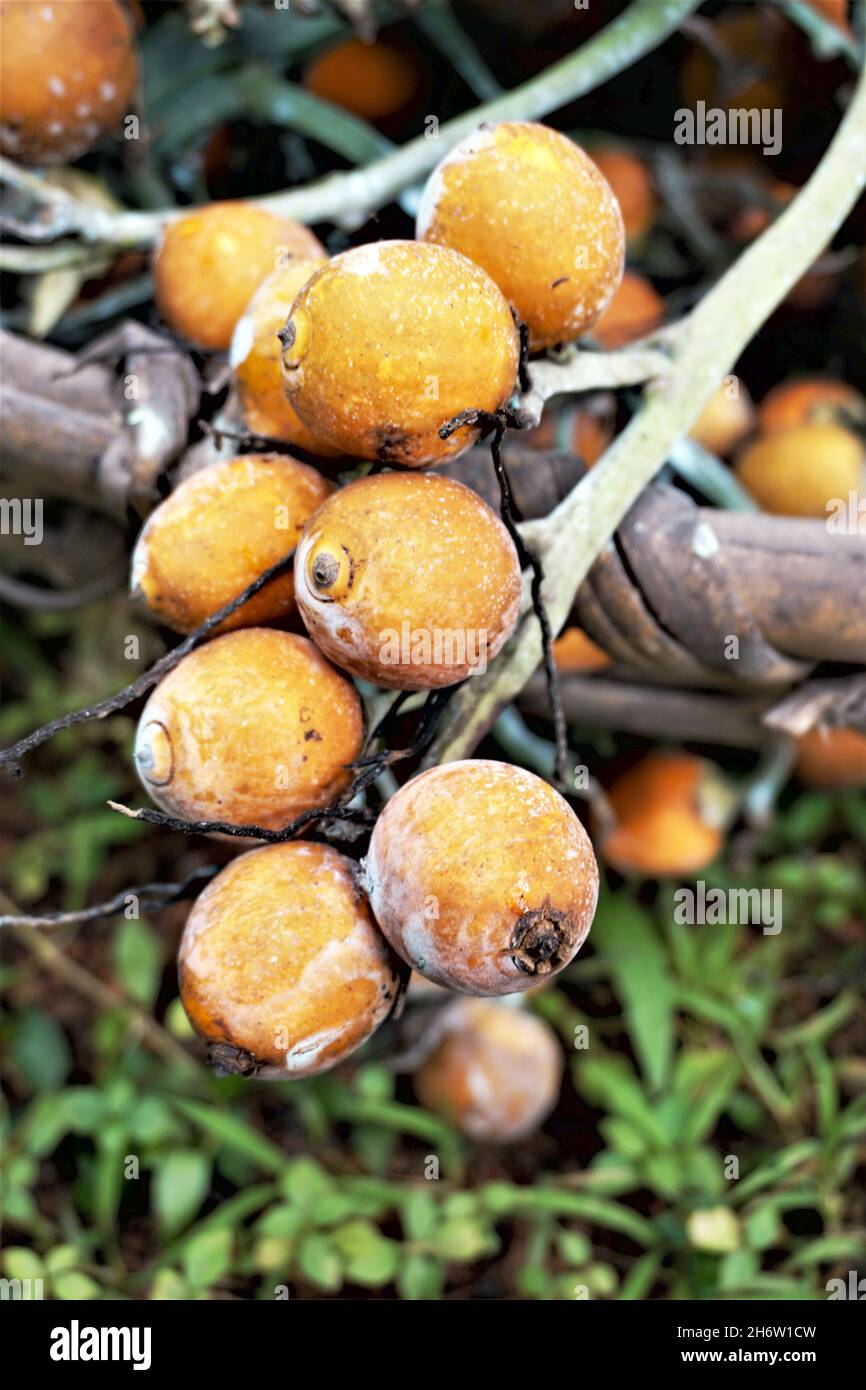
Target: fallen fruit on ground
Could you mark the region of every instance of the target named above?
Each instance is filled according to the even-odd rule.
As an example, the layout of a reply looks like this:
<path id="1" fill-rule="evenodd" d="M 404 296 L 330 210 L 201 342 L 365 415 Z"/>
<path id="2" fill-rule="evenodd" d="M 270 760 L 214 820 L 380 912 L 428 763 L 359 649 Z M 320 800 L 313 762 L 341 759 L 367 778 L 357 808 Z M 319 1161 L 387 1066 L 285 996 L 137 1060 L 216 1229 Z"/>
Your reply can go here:
<path id="1" fill-rule="evenodd" d="M 346 1058 L 374 1032 L 392 1010 L 401 986 L 401 967 L 379 931 L 356 882 L 356 865 L 329 845 L 296 841 L 256 849 L 234 858 L 200 894 L 187 920 L 179 950 L 180 991 L 184 1008 L 195 1031 L 209 1043 L 209 1058 L 218 1070 L 270 1078 L 298 1078 L 323 1072 Z"/>
<path id="2" fill-rule="evenodd" d="M 661 750 L 650 753 L 615 781 L 606 795 L 617 822 L 601 841 L 600 850 L 603 858 L 621 873 L 649 876 L 688 875 L 705 867 L 718 855 L 724 841 L 723 830 L 729 818 L 733 802 L 732 793 L 714 764 L 688 753 Z"/>
<path id="3" fill-rule="evenodd" d="M 499 995 L 525 990 L 556 973 L 574 957 L 589 932 L 598 894 L 598 870 L 588 835 L 570 806 L 547 782 L 522 768 L 499 762 L 477 759 L 436 766 L 414 777 L 389 800 L 376 823 L 365 864 L 364 881 L 376 919 L 399 956 L 432 981 L 466 994 Z"/>
<path id="4" fill-rule="evenodd" d="M 444 1116 L 472 1139 L 496 1143 L 513 1142 L 537 1130 L 553 1109 L 558 1098 L 563 1068 L 562 1053 L 555 1034 L 546 1022 L 523 1009 L 488 999 L 461 999 L 448 1006 L 442 1039 L 420 1066 L 414 1076 L 415 1091 L 422 1104 Z"/>

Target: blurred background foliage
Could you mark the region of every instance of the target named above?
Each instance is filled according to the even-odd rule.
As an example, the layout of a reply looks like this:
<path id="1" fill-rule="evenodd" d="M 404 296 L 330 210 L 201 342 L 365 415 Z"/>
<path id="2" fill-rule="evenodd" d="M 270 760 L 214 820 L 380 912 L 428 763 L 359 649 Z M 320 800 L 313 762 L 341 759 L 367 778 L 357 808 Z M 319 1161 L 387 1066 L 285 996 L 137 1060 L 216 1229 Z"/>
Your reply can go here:
<path id="1" fill-rule="evenodd" d="M 558 1107 L 540 1134 L 505 1148 L 472 1145 L 414 1101 L 411 1081 L 360 1055 L 336 1074 L 296 1084 L 217 1079 L 206 1072 L 179 1003 L 174 958 L 185 909 L 31 935 L 9 933 L 4 954 L 4 1275 L 45 1280 L 46 1294 L 60 1299 L 185 1298 L 364 1297 L 513 1299 L 824 1298 L 826 1281 L 866 1260 L 866 1015 L 862 1002 L 866 955 L 866 800 L 860 792 L 811 793 L 791 783 L 768 830 L 736 836 L 706 878 L 708 886 L 782 888 L 784 930 L 766 937 L 757 926 L 675 926 L 670 884 L 626 882 L 610 873 L 587 949 L 529 1005 L 556 1027 L 569 1062 Z M 331 9 L 313 17 L 246 4 L 241 27 L 212 49 L 190 35 L 179 7 L 144 3 L 141 42 L 149 142 L 134 158 L 108 143 L 82 161 L 84 172 L 129 206 L 153 207 L 264 193 L 362 162 L 421 131 L 427 111 L 444 119 L 541 70 L 623 6 L 610 4 L 521 40 L 485 6 L 429 6 L 413 20 L 396 4 L 379 6 L 390 39 L 415 56 L 423 99 L 389 129 L 325 105 L 300 82 L 307 61 L 348 27 Z M 175 880 L 229 852 L 204 841 L 157 833 L 108 811 L 105 800 L 138 801 L 130 756 L 135 711 L 62 734 L 30 759 L 25 778 L 4 785 L 0 814 L 5 909 L 74 909 L 141 882 Z M 158 637 L 119 595 L 72 614 L 5 616 L 0 633 L 4 684 L 0 744 L 129 681 L 123 638 L 139 635 L 141 670 L 162 648 Z M 686 37 L 680 37 L 555 120 L 561 128 L 669 142 Z M 774 320 L 747 354 L 745 379 L 759 393 L 791 368 L 855 372 L 851 306 L 844 288 L 813 313 Z M 75 348 L 126 312 L 153 317 L 147 257 L 132 252 L 102 278 L 64 291 L 51 340 Z M 831 64 L 802 66 L 780 174 L 796 180 L 809 170 L 838 118 Z M 668 208 L 638 262 L 676 306 L 686 307 L 714 272 Z M 595 773 L 637 747 L 637 740 L 578 731 L 574 742 Z M 352 238 L 410 234 L 411 194 Z M 3 321 L 20 329 L 31 310 L 12 286 Z M 347 243 L 341 231 L 323 228 L 330 252 Z M 740 772 L 735 755 L 702 748 Z"/>

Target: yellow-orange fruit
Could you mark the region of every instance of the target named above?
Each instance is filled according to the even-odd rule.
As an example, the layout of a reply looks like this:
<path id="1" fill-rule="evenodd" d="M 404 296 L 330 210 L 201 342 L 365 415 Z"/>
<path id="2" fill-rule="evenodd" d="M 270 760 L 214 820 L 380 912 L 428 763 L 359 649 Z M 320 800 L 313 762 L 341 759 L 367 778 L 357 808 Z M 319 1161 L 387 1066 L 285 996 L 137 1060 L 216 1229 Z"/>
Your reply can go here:
<path id="1" fill-rule="evenodd" d="M 611 657 L 593 642 L 583 630 L 577 627 L 568 627 L 553 644 L 553 656 L 558 670 L 564 673 L 588 673 L 606 668 L 613 664 Z"/>
<path id="2" fill-rule="evenodd" d="M 634 272 L 626 271 L 619 287 L 606 309 L 593 327 L 592 336 L 601 347 L 608 350 L 622 347 L 647 335 L 660 326 L 664 319 L 664 302 L 646 278 Z"/>
<path id="3" fill-rule="evenodd" d="M 378 929 L 356 882 L 356 865 L 332 848 L 321 844 L 294 841 L 258 848 L 233 859 L 202 892 L 189 915 L 179 948 L 180 996 L 193 1028 L 210 1044 L 210 1058 L 220 1070 L 271 1078 L 296 1078 L 317 1074 L 341 1062 L 373 1033 L 391 1011 L 400 986 L 400 966 Z"/>
<path id="4" fill-rule="evenodd" d="M 412 690 L 449 686 L 485 668 L 503 646 L 517 621 L 521 589 L 520 565 L 515 547 L 501 520 L 475 492 L 449 477 L 412 473 L 390 473 L 362 479 L 334 493 L 307 524 L 297 550 L 294 574 L 299 611 L 310 634 L 327 657 L 352 673 L 383 687 Z"/>
<path id="5" fill-rule="evenodd" d="M 543 450 L 565 449 L 575 453 L 588 470 L 599 460 L 611 443 L 615 433 L 616 404 L 614 398 L 605 396 L 590 406 L 581 407 L 569 406 L 556 413 L 547 410 L 540 424 L 522 435 L 522 442 L 534 449 Z"/>
<path id="6" fill-rule="evenodd" d="M 419 1067 L 414 1078 L 415 1093 L 424 1106 L 442 1115 L 472 1139 L 499 1143 L 519 1140 L 539 1128 L 557 1103 L 563 1068 L 562 1054 L 554 1031 L 542 1019 L 521 1009 L 489 999 L 459 999 L 447 1008 L 442 1039 L 431 1055 Z"/>
<path id="7" fill-rule="evenodd" d="M 803 782 L 816 787 L 866 787 L 866 735 L 855 729 L 843 728 L 814 729 L 796 739 L 796 772 Z"/>
<path id="8" fill-rule="evenodd" d="M 717 769 L 704 760 L 686 753 L 660 751 L 652 752 L 614 782 L 607 795 L 617 823 L 600 844 L 603 858 L 621 873 L 636 873 L 653 876 L 684 875 L 701 870 L 715 858 L 723 843 L 722 829 L 731 807 L 731 796 Z"/>
<path id="9" fill-rule="evenodd" d="M 0 7 L 0 148 L 4 154 L 26 163 L 49 164 L 65 163 L 77 159 L 91 147 L 101 135 L 112 130 L 132 103 L 137 77 L 137 62 L 129 13 L 118 0 L 44 0 L 4 0 Z"/>
<path id="10" fill-rule="evenodd" d="M 324 247 L 307 228 L 294 221 L 276 216 L 265 209 L 240 200 L 214 203 L 180 218 L 167 227 L 154 260 L 155 297 L 160 313 L 171 328 L 197 346 L 210 350 L 227 349 L 236 324 L 261 281 L 276 268 L 295 257 L 312 258 L 324 256 Z"/>
<path id="11" fill-rule="evenodd" d="M 630 151 L 612 146 L 592 151 L 592 158 L 611 188 L 621 210 L 626 235 L 628 239 L 640 239 L 654 223 L 659 211 L 659 204 L 648 167 L 644 161 Z"/>
<path id="12" fill-rule="evenodd" d="M 477 428 L 462 426 L 446 441 L 439 437 L 439 428 L 466 409 L 494 412 L 506 403 L 514 390 L 519 356 L 519 338 L 505 299 L 486 273 L 464 257 L 447 248 L 406 241 L 389 241 L 360 246 L 337 256 L 302 287 L 283 333 L 282 370 L 287 396 L 301 418 L 327 445 L 365 459 L 420 468 L 460 454 L 478 438 Z"/>
<path id="13" fill-rule="evenodd" d="M 407 56 L 393 47 L 381 41 L 369 43 L 357 38 L 351 38 L 331 47 L 314 59 L 304 72 L 303 82 L 305 87 L 319 97 L 368 120 L 374 121 L 393 115 L 409 104 L 419 90 L 421 75 Z"/>
<path id="14" fill-rule="evenodd" d="M 151 514 L 140 533 L 132 556 L 130 586 L 133 597 L 141 596 L 154 614 L 176 631 L 188 633 L 246 589 L 258 575 L 292 551 L 306 521 L 332 490 L 331 484 L 312 468 L 286 455 L 250 455 L 209 465 L 186 479 Z M 271 622 L 286 616 L 294 610 L 294 579 L 290 570 L 269 583 L 219 626 L 216 632 Z"/>
<path id="15" fill-rule="evenodd" d="M 417 237 L 461 251 L 490 273 L 528 330 L 530 347 L 538 349 L 575 339 L 585 333 L 599 317 L 619 285 L 624 263 L 624 226 L 617 201 L 599 169 L 579 146 L 559 132 L 537 123 L 505 122 L 483 125 L 446 156 L 428 181 L 417 218 Z"/>
<path id="16" fill-rule="evenodd" d="M 721 457 L 728 455 L 754 429 L 755 411 L 750 395 L 742 382 L 733 377 L 720 385 L 703 410 L 690 431 L 690 436 L 710 452 Z"/>
<path id="17" fill-rule="evenodd" d="M 866 455 L 862 442 L 852 433 L 839 425 L 811 424 L 792 428 L 757 439 L 741 452 L 735 466 L 739 479 L 765 511 L 783 515 L 826 517 L 829 505 L 838 500 L 848 504 L 850 494 L 864 489 L 864 466 Z"/>
<path id="18" fill-rule="evenodd" d="M 866 421 L 866 400 L 856 388 L 838 379 L 813 377 L 783 382 L 771 390 L 764 398 L 758 410 L 758 428 L 764 434 L 771 434 L 798 426 L 810 424 L 841 424 L 847 416 L 856 421 Z"/>
<path id="19" fill-rule="evenodd" d="M 159 807 L 185 819 L 259 825 L 267 830 L 280 829 L 304 812 L 328 806 L 348 785 L 352 774 L 346 766 L 359 756 L 364 739 L 361 703 L 353 686 L 328 664 L 311 642 L 297 635 L 271 629 L 247 628 L 223 635 L 191 652 L 162 680 L 145 705 L 136 734 L 135 759 L 141 781 Z"/>
<path id="20" fill-rule="evenodd" d="M 325 258 L 300 258 L 273 272 L 260 284 L 235 328 L 230 347 L 230 364 L 234 370 L 240 403 L 246 425 L 252 433 L 276 439 L 313 453 L 326 455 L 333 454 L 300 419 L 285 395 L 280 368 L 281 346 L 278 334 L 283 327 L 299 291 L 312 275 L 327 262 Z"/>
<path id="21" fill-rule="evenodd" d="M 850 25 L 848 19 L 848 8 L 849 0 L 805 0 L 811 8 L 818 11 L 825 18 L 845 31 L 850 33 Z"/>
<path id="22" fill-rule="evenodd" d="M 415 969 L 438 984 L 472 995 L 499 995 L 525 990 L 556 973 L 574 957 L 589 932 L 598 894 L 598 870 L 588 835 L 569 805 L 547 782 L 522 768 L 494 761 L 469 760 L 436 766 L 414 777 L 389 800 L 376 823 L 364 867 L 364 881 L 376 920 L 398 954 Z"/>

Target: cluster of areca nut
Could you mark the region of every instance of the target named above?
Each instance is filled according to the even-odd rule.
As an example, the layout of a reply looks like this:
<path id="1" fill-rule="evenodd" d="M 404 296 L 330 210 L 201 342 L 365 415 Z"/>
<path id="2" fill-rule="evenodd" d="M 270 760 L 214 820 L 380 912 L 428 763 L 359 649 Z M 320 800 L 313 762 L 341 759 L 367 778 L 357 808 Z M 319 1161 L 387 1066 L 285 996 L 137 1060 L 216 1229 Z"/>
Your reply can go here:
<path id="1" fill-rule="evenodd" d="M 133 555 L 132 588 L 161 620 L 179 632 L 192 632 L 295 546 L 294 573 L 281 573 L 234 612 L 156 687 L 141 716 L 134 749 L 139 775 L 154 801 L 174 817 L 275 831 L 344 797 L 365 744 L 364 714 L 352 676 L 388 690 L 434 692 L 472 676 L 472 645 L 415 640 L 443 633 L 481 635 L 486 661 L 494 659 L 518 622 L 522 566 L 509 529 L 477 494 L 453 478 L 423 470 L 457 457 L 479 437 L 480 423 L 504 413 L 517 387 L 523 325 L 530 352 L 578 338 L 598 319 L 620 282 L 624 255 L 623 219 L 606 180 L 580 148 L 558 132 L 532 122 L 481 126 L 440 164 L 423 195 L 415 241 L 385 241 L 356 247 L 330 259 L 309 231 L 250 204 L 217 204 L 184 217 L 166 230 L 155 260 L 157 301 L 171 328 L 208 350 L 228 348 L 247 428 L 281 442 L 280 452 L 244 454 L 194 472 L 149 516 Z M 409 967 L 437 985 L 471 996 L 513 995 L 545 980 L 572 960 L 590 929 L 599 876 L 589 838 L 568 802 L 546 781 L 513 764 L 475 759 L 430 768 L 407 781 L 384 805 L 360 865 L 324 843 L 289 839 L 240 854 L 219 873 L 193 905 L 180 947 L 181 994 L 189 1019 L 223 1066 L 264 1077 L 309 1076 L 337 1064 L 369 1037 L 393 1009 Z M 422 1091 L 435 1105 L 463 1067 L 503 1069 L 527 1094 L 504 1129 L 513 1133 L 559 1081 L 542 1025 L 487 1001 L 457 1018 Z M 373 471 L 337 489 L 324 473 L 286 452 L 286 446 L 348 470 L 375 463 Z"/>

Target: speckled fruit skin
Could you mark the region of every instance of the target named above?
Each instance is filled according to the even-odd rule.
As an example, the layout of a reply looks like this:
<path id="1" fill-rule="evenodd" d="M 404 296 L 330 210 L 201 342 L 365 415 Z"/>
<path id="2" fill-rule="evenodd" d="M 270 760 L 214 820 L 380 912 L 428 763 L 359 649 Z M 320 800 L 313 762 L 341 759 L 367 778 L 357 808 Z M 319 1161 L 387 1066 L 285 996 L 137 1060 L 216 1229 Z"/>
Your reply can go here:
<path id="1" fill-rule="evenodd" d="M 466 760 L 434 767 L 413 778 L 388 801 L 375 826 L 364 868 L 364 882 L 376 920 L 400 957 L 432 981 L 466 994 L 495 996 L 525 990 L 554 974 L 574 957 L 589 932 L 598 894 L 598 870 L 588 835 L 566 801 L 545 781 L 518 766 L 486 760 Z"/>
<path id="2" fill-rule="evenodd" d="M 139 536 L 132 556 L 130 586 L 133 597 L 142 597 L 153 614 L 177 632 L 189 633 L 249 586 L 258 575 L 282 558 L 295 546 L 307 519 L 332 491 L 331 484 L 314 469 L 286 455 L 249 455 L 212 464 L 187 478 L 152 512 Z M 294 610 L 294 579 L 290 570 L 267 585 L 215 630 L 219 632 L 280 620 Z"/>
<path id="3" fill-rule="evenodd" d="M 300 615 L 316 644 L 335 664 L 381 687 L 408 690 L 433 689 L 453 684 L 485 668 L 505 643 L 518 618 L 521 591 L 520 563 L 513 543 L 500 519 L 476 493 L 451 478 L 419 473 L 389 473 L 359 480 L 333 494 L 307 523 L 296 553 L 295 582 Z"/>
<path id="4" fill-rule="evenodd" d="M 277 217 L 265 209 L 240 200 L 210 204 L 173 222 L 164 234 L 154 260 L 155 297 L 159 310 L 168 325 L 191 343 L 214 352 L 228 348 L 236 324 L 262 279 L 291 259 L 324 257 L 324 247 L 308 229 L 295 221 Z"/>
<path id="5" fill-rule="evenodd" d="M 415 1073 L 414 1088 L 422 1105 L 442 1115 L 473 1140 L 498 1143 L 513 1142 L 537 1130 L 557 1103 L 563 1068 L 562 1054 L 553 1030 L 537 1016 L 496 1001 L 481 999 L 459 999 L 449 1006 L 440 1043 Z"/>
<path id="6" fill-rule="evenodd" d="M 593 328 L 592 336 L 599 346 L 607 350 L 614 350 L 625 346 L 646 336 L 660 326 L 664 319 L 664 302 L 646 278 L 634 272 L 626 271 L 619 287 L 606 309 Z"/>
<path id="7" fill-rule="evenodd" d="M 781 431 L 759 439 L 746 447 L 736 459 L 736 474 L 764 511 L 782 515 L 826 517 L 828 505 L 839 498 L 847 504 L 850 492 L 863 492 L 866 469 L 866 452 L 863 444 L 853 433 L 838 425 L 810 424 Z"/>
<path id="8" fill-rule="evenodd" d="M 180 992 L 184 1007 L 195 1031 L 211 1044 L 211 1060 L 222 1069 L 271 1078 L 298 1078 L 320 1073 L 342 1061 L 371 1035 L 390 1013 L 400 988 L 400 966 L 384 940 L 355 881 L 355 865 L 332 848 L 321 844 L 295 841 L 256 849 L 234 859 L 202 892 L 189 915 L 179 949 Z"/>
<path id="9" fill-rule="evenodd" d="M 453 250 L 409 241 L 387 241 L 357 247 L 336 257 L 315 275 L 298 294 L 283 335 L 282 371 L 286 395 L 303 421 L 330 447 L 358 458 L 419 468 L 458 456 L 478 438 L 478 429 L 464 425 L 442 441 L 439 428 L 466 409 L 494 412 L 507 402 L 515 387 L 520 341 L 506 300 L 484 271 Z"/>
<path id="10" fill-rule="evenodd" d="M 797 775 L 808 785 L 818 787 L 866 787 L 866 735 L 855 729 L 843 728 L 813 729 L 796 740 L 797 757 L 796 766 Z"/>
<path id="11" fill-rule="evenodd" d="M 142 783 L 158 805 L 176 816 L 280 829 L 306 810 L 327 806 L 349 783 L 351 774 L 346 765 L 359 756 L 364 736 L 361 703 L 354 687 L 330 666 L 307 638 L 271 629 L 248 628 L 219 637 L 187 655 L 153 692 L 142 714 L 136 735 L 135 760 Z"/>
<path id="12" fill-rule="evenodd" d="M 659 204 L 647 165 L 639 157 L 627 150 L 611 146 L 592 151 L 592 159 L 608 183 L 619 205 L 623 220 L 626 236 L 630 241 L 642 238 L 652 225 L 658 214 Z"/>
<path id="13" fill-rule="evenodd" d="M 25 163 L 56 164 L 75 160 L 87 151 L 101 135 L 113 129 L 132 103 L 137 77 L 137 63 L 129 14 L 117 0 L 41 0 L 4 0 L 0 5 L 0 148 L 5 155 Z"/>
<path id="14" fill-rule="evenodd" d="M 763 434 L 774 434 L 786 429 L 809 424 L 828 424 L 841 423 L 846 414 L 857 420 L 866 421 L 866 400 L 856 388 L 841 380 L 826 378 L 804 378 L 797 380 L 784 382 L 772 389 L 761 402 L 758 413 L 758 427 Z"/>
<path id="15" fill-rule="evenodd" d="M 235 328 L 230 349 L 230 364 L 234 370 L 238 394 L 246 425 L 252 433 L 276 439 L 312 453 L 327 455 L 335 454 L 300 419 L 285 395 L 280 369 L 281 347 L 278 334 L 283 327 L 299 291 L 317 270 L 327 263 L 326 257 L 294 259 L 288 266 L 276 270 L 260 284 Z"/>
<path id="16" fill-rule="evenodd" d="M 734 393 L 733 384 L 723 383 L 708 401 L 690 432 L 690 436 L 711 453 L 723 457 L 731 453 L 755 427 L 755 410 L 749 394 L 744 385 L 740 381 Z"/>
<path id="17" fill-rule="evenodd" d="M 718 854 L 723 843 L 723 833 L 716 821 L 714 784 L 719 772 L 707 761 L 686 753 L 659 751 L 649 754 L 615 781 L 606 794 L 618 823 L 604 839 L 600 847 L 603 858 L 621 873 L 654 876 L 684 875 L 704 869 Z"/>
<path id="18" fill-rule="evenodd" d="M 415 228 L 419 239 L 455 248 L 489 272 L 528 329 L 530 347 L 538 349 L 579 338 L 598 319 L 620 283 L 624 261 L 624 228 L 619 206 L 606 180 L 586 153 L 563 134 L 538 123 L 484 124 L 448 154 L 427 182 Z"/>

